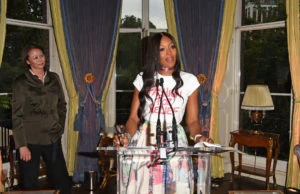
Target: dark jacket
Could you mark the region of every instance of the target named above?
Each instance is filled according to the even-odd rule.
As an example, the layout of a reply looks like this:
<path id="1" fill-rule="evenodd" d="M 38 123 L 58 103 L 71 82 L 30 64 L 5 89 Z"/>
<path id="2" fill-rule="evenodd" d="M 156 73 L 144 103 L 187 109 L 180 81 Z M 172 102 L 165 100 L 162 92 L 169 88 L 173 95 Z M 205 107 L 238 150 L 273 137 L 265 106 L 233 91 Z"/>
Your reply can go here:
<path id="1" fill-rule="evenodd" d="M 15 143 L 17 148 L 31 144 L 47 145 L 55 142 L 63 135 L 66 115 L 66 103 L 61 83 L 57 74 L 53 72 L 48 72 L 44 80 L 44 85 L 42 82 L 37 76 L 28 71 L 16 78 L 14 85 L 12 101 L 12 114 L 13 132 Z"/>

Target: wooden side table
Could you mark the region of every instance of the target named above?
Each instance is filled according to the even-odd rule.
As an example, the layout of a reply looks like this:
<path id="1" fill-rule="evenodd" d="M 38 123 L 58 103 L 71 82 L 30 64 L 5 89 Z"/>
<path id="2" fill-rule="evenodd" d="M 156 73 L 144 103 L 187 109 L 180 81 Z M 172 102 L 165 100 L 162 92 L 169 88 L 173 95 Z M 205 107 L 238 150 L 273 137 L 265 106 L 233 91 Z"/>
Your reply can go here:
<path id="1" fill-rule="evenodd" d="M 232 170 L 231 177 L 231 181 L 233 181 L 234 172 L 235 170 L 239 172 L 238 175 L 241 176 L 241 172 L 245 173 L 259 176 L 266 177 L 266 187 L 269 191 L 270 188 L 269 183 L 269 177 L 273 175 L 274 187 L 277 187 L 275 173 L 277 162 L 277 160 L 280 148 L 279 141 L 279 134 L 269 133 L 262 132 L 258 134 L 251 130 L 239 130 L 231 132 L 231 140 L 228 146 L 234 147 L 237 142 L 238 144 L 238 149 L 242 151 L 242 146 L 255 147 L 263 147 L 267 149 L 267 153 L 266 170 L 254 167 L 244 166 L 242 164 L 242 154 L 239 154 L 238 157 L 239 162 L 238 166 L 234 166 L 234 152 L 231 152 L 230 155 Z M 273 168 L 271 172 L 270 171 L 272 158 L 274 149 L 274 155 Z"/>

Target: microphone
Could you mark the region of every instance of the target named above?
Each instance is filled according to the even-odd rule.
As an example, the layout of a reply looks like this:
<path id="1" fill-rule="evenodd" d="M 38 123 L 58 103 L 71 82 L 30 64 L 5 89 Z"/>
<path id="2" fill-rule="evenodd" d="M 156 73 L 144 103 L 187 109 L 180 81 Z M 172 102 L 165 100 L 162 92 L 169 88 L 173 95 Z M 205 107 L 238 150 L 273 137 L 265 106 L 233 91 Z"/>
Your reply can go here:
<path id="1" fill-rule="evenodd" d="M 162 94 L 164 94 L 171 109 L 172 113 L 172 118 L 173 116 L 172 123 L 172 141 L 173 139 L 175 150 L 178 146 L 178 138 L 177 134 L 178 132 L 177 128 L 177 124 L 175 116 L 174 110 L 171 103 L 170 102 L 166 93 L 163 86 L 164 80 L 165 79 L 161 78 L 160 79 L 159 85 L 160 84 L 162 88 Z"/>

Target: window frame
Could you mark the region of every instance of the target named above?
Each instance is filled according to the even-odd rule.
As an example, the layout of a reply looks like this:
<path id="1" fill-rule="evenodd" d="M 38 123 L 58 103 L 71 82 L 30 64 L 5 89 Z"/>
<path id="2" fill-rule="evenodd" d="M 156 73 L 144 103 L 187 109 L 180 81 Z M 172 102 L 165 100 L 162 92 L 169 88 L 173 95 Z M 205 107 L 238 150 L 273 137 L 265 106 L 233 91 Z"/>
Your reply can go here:
<path id="1" fill-rule="evenodd" d="M 60 62 L 57 51 L 54 34 L 52 20 L 50 8 L 49 0 L 46 0 L 47 5 L 47 9 L 46 13 L 47 17 L 47 23 L 42 23 L 29 21 L 17 19 L 6 18 L 6 25 L 17 26 L 31 28 L 39 29 L 48 30 L 49 34 L 49 57 L 50 65 L 49 63 L 50 70 L 55 70 L 60 69 Z M 9 95 L 12 93 L 0 93 L 0 95 Z M 62 73 L 60 73 L 60 76 L 62 76 Z"/>
<path id="2" fill-rule="evenodd" d="M 47 23 L 42 23 L 23 20 L 18 19 L 6 18 L 6 25 L 18 26 L 23 27 L 39 29 L 48 30 L 49 36 L 48 35 L 49 39 L 48 38 L 49 44 L 49 54 L 48 58 L 49 66 L 50 71 L 56 72 L 59 76 L 62 83 L 63 89 L 65 94 L 65 98 L 67 103 L 67 110 L 69 110 L 69 99 L 64 79 L 63 78 L 63 73 L 61 68 L 61 64 L 59 58 L 54 32 L 53 28 L 52 19 L 49 0 L 46 0 L 47 8 L 46 12 L 47 18 Z M 68 135 L 67 131 L 68 127 L 67 123 L 68 117 L 68 113 L 67 115 L 65 128 L 66 134 L 65 132 L 62 138 L 63 148 L 63 152 L 66 159 L 67 157 L 67 149 Z M 0 95 L 12 95 L 12 93 L 5 92 L 1 92 Z M 4 164 L 4 169 L 6 168 L 6 164 Z"/>
<path id="3" fill-rule="evenodd" d="M 237 3 L 235 21 L 235 28 L 233 34 L 233 43 L 232 48 L 233 50 L 232 57 L 236 58 L 231 60 L 236 64 L 230 67 L 234 67 L 233 71 L 235 76 L 234 80 L 235 84 L 235 90 L 238 91 L 234 98 L 235 98 L 233 106 L 233 110 L 237 110 L 237 114 L 234 114 L 234 119 L 236 122 L 235 127 L 236 131 L 239 127 L 239 118 L 241 114 L 240 109 L 241 100 L 240 96 L 244 93 L 240 91 L 241 67 L 241 36 L 242 32 L 254 30 L 262 30 L 276 28 L 282 28 L 286 27 L 285 21 L 279 21 L 267 23 L 262 23 L 250 25 L 242 25 L 242 12 L 243 6 L 242 0 L 238 0 Z M 255 165 L 259 167 L 265 168 L 266 161 L 266 157 L 255 156 L 249 155 L 243 155 L 243 164 L 246 165 L 251 166 Z M 276 170 L 277 184 L 284 185 L 286 176 L 287 168 L 287 161 L 279 160 L 277 162 Z M 292 111 L 293 111 L 293 94 L 291 89 L 291 93 L 271 93 L 271 96 L 290 96 L 291 103 L 290 106 L 290 121 L 289 138 L 291 135 Z M 265 178 L 252 175 L 248 175 L 260 180 L 265 180 Z M 237 158 L 234 159 L 237 161 Z M 237 157 L 237 155 L 234 156 Z"/>

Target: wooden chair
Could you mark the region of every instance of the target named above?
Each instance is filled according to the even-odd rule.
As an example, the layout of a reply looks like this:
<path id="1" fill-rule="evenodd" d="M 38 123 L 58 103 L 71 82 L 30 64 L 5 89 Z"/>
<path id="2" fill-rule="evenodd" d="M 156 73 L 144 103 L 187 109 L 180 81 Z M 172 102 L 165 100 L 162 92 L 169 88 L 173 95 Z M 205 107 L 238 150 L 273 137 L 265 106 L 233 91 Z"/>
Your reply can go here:
<path id="1" fill-rule="evenodd" d="M 100 189 L 104 189 L 107 184 L 108 180 L 113 177 L 117 175 L 116 172 L 117 171 L 113 168 L 111 167 L 115 164 L 112 164 L 112 162 L 116 161 L 116 154 L 111 152 L 112 151 L 99 151 L 98 156 L 99 154 L 99 158 L 98 165 L 100 165 L 101 166 L 103 175 L 103 179 L 101 185 L 100 184 Z M 102 135 L 98 145 L 99 147 L 103 147 L 112 146 L 113 144 L 113 136 L 106 135 Z"/>
<path id="2" fill-rule="evenodd" d="M 294 153 L 295 153 L 298 159 L 299 165 L 300 163 L 300 144 L 296 144 L 298 145 L 295 145 L 294 149 Z"/>
<path id="3" fill-rule="evenodd" d="M 16 157 L 16 151 L 15 144 L 14 140 L 13 135 L 9 135 L 9 143 L 8 147 L 9 153 L 10 173 L 11 183 L 10 187 L 13 187 L 15 179 L 17 180 L 17 181 L 18 186 L 21 182 L 21 178 L 20 174 L 18 161 Z M 45 179 L 43 178 L 47 178 L 47 170 L 46 165 L 41 157 L 40 168 L 40 172 L 39 174 L 41 178 L 41 181 Z"/>

